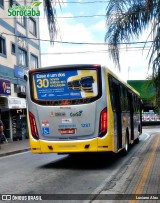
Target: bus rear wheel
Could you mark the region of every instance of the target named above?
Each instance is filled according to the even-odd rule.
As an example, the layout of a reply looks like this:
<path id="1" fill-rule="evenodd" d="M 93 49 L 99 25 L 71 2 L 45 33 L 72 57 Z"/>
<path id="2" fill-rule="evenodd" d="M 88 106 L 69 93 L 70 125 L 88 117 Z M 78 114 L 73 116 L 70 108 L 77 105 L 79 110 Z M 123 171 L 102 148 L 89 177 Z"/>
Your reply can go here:
<path id="1" fill-rule="evenodd" d="M 139 142 L 139 138 L 136 138 L 134 141 L 135 144 L 138 144 Z"/>
<path id="2" fill-rule="evenodd" d="M 122 155 L 124 156 L 128 154 L 129 148 L 129 137 L 126 133 L 125 140 L 125 145 L 122 151 Z"/>

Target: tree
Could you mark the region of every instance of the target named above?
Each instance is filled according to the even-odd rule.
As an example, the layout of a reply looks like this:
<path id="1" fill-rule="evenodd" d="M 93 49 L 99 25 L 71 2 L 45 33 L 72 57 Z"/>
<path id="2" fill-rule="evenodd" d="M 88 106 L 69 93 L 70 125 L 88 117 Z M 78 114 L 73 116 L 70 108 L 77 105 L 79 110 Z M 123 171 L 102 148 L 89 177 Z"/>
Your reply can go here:
<path id="1" fill-rule="evenodd" d="M 150 34 L 152 34 L 153 38 L 152 44 L 148 54 L 149 58 L 149 62 L 148 67 L 152 67 L 153 78 L 157 78 L 158 70 L 160 66 L 160 0 L 110 0 L 110 1 L 106 10 L 106 17 L 107 31 L 105 37 L 105 41 L 108 43 L 110 55 L 115 63 L 120 70 L 120 44 L 123 43 L 127 43 L 134 39 L 139 37 L 146 28 L 151 24 L 151 30 Z M 155 88 L 157 89 L 157 93 L 159 96 L 160 89 Z M 157 84 L 157 82 L 154 83 Z"/>
<path id="2" fill-rule="evenodd" d="M 154 91 L 152 91 L 152 95 L 147 94 L 149 95 L 148 100 L 152 102 L 154 104 L 155 108 L 155 109 L 158 113 L 160 115 L 160 91 L 159 92 L 160 86 L 160 79 L 158 75 L 156 73 L 153 78 L 153 76 L 149 76 L 145 82 L 144 84 L 144 88 L 143 86 L 145 92 L 150 92 L 148 91 L 152 89 L 152 87 L 154 87 Z"/>
<path id="3" fill-rule="evenodd" d="M 152 66 L 153 70 L 153 74 L 157 72 L 159 67 L 160 59 L 160 0 L 110 0 L 110 1 L 106 10 L 106 17 L 107 31 L 105 36 L 105 40 L 109 46 L 109 52 L 113 60 L 120 69 L 119 56 L 119 49 L 121 43 L 127 43 L 131 41 L 134 37 L 138 38 L 147 27 L 151 24 L 151 32 L 153 35 L 153 40 L 152 44 L 150 48 L 150 55 L 149 66 L 153 65 Z"/>
<path id="4" fill-rule="evenodd" d="M 60 7 L 60 1 L 58 0 L 43 0 L 44 8 L 44 12 L 46 16 L 47 20 L 49 33 L 50 37 L 50 39 L 52 43 L 53 44 L 55 37 L 57 33 L 56 14 L 56 8 L 55 8 L 57 3 L 58 3 Z"/>

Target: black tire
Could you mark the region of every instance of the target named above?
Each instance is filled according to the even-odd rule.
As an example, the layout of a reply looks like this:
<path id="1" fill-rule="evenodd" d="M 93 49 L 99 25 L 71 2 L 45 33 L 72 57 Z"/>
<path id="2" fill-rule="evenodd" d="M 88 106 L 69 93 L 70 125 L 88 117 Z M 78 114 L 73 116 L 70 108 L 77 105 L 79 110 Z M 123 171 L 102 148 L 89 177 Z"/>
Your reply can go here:
<path id="1" fill-rule="evenodd" d="M 140 143 L 139 142 L 139 137 L 135 139 L 134 142 L 136 144 Z"/>
<path id="2" fill-rule="evenodd" d="M 125 156 L 128 154 L 129 150 L 129 138 L 127 134 L 126 133 L 125 140 L 125 146 L 122 151 L 122 155 Z"/>
<path id="3" fill-rule="evenodd" d="M 139 134 L 143 133 L 142 132 L 142 126 L 140 125 L 139 124 L 138 129 Z"/>

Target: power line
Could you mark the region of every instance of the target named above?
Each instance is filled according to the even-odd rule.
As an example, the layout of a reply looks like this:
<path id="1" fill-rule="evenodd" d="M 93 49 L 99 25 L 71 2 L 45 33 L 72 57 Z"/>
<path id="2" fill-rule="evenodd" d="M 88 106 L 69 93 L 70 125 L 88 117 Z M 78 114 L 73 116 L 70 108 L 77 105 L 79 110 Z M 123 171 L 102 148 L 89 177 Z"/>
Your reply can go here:
<path id="1" fill-rule="evenodd" d="M 52 40 L 48 40 L 37 38 L 33 38 L 21 35 L 10 34 L 8 33 L 3 32 L 1 33 L 0 34 L 0 35 L 4 35 L 13 36 L 21 38 L 35 40 L 44 42 L 57 43 L 65 44 L 80 45 L 110 45 L 110 44 L 103 42 L 104 43 L 98 42 L 94 42 L 96 43 L 90 42 L 74 42 L 64 41 Z M 140 44 L 145 44 L 154 42 L 152 41 L 141 41 L 139 42 L 131 42 L 117 43 L 120 45 L 125 45 Z"/>
<path id="2" fill-rule="evenodd" d="M 60 19 L 65 19 L 80 18 L 86 18 L 101 17 L 106 17 L 106 15 L 104 14 L 94 14 L 92 15 L 84 15 L 70 16 L 55 16 L 55 18 Z M 6 18 L 0 18 L 1 19 L 13 19 L 17 17 L 8 17 Z M 109 16 L 114 16 L 119 14 L 112 14 Z M 33 17 L 39 19 L 45 19 L 43 18 L 37 17 Z M 100 2 L 98 1 L 94 1 L 91 3 Z M 85 3 L 83 2 L 73 2 L 76 3 Z M 108 2 L 106 1 L 99 1 L 102 2 Z M 72 3 L 70 2 L 65 2 L 68 3 Z M 132 13 L 136 13 L 138 12 L 134 12 Z M 27 18 L 26 16 L 25 18 Z"/>
<path id="3" fill-rule="evenodd" d="M 1 35 L 6 35 L 18 37 L 22 38 L 35 40 L 47 42 L 58 43 L 65 44 L 69 44 L 84 45 L 108 45 L 110 44 L 103 42 L 105 43 L 95 42 L 96 43 L 90 42 L 79 42 L 59 41 L 55 40 L 51 41 L 53 40 L 48 40 L 37 38 L 32 38 L 20 35 L 11 34 L 2 32 Z M 139 41 L 141 42 L 131 42 L 117 43 L 120 45 L 127 45 L 138 44 L 151 43 L 154 41 L 146 41 L 148 42 L 144 41 Z"/>
<path id="4" fill-rule="evenodd" d="M 104 49 L 106 50 L 90 50 L 75 52 L 63 52 L 49 53 L 40 53 L 43 55 L 57 54 L 55 55 L 60 54 L 74 54 L 77 53 L 75 54 L 79 53 L 77 54 L 81 53 L 83 54 L 84 53 L 95 53 L 93 52 L 98 53 L 96 52 L 100 53 L 107 52 L 110 50 L 108 49 Z M 123 47 L 119 49 L 121 50 L 119 51 L 137 51 L 137 50 L 140 51 L 147 50 L 151 48 L 148 46 L 144 48 L 140 47 L 128 47 L 127 50 L 125 50 L 127 49 Z"/>
<path id="5" fill-rule="evenodd" d="M 99 17 L 104 17 L 107 15 L 80 15 L 78 16 L 56 16 L 56 18 L 86 18 Z"/>
<path id="6" fill-rule="evenodd" d="M 62 52 L 48 53 L 41 53 L 41 55 L 63 55 L 78 54 L 85 54 L 100 53 L 105 53 L 109 51 L 110 50 L 95 50 L 97 51 L 93 50 L 92 51 L 90 50 L 86 51 L 82 51 L 76 52 L 78 51 L 74 52 L 76 51 L 72 52 Z M 147 47 L 143 49 L 140 47 L 131 47 L 127 49 L 127 50 L 123 48 L 119 50 L 122 51 L 128 51 L 126 52 L 130 51 L 128 52 L 133 51 L 148 51 L 150 47 Z"/>
<path id="7" fill-rule="evenodd" d="M 54 3 L 60 4 L 58 3 L 63 4 L 65 3 L 70 4 L 88 4 L 103 3 L 109 3 L 109 0 L 108 1 L 102 0 L 96 0 L 94 1 L 82 1 L 84 2 L 76 1 L 69 1 L 71 2 L 63 1 L 55 1 Z M 30 1 L 26 1 L 26 3 L 33 3 Z M 23 2 L 24 4 L 24 1 L 17 1 L 19 2 Z M 9 1 L 3 1 L 6 2 L 11 2 Z"/>
<path id="8" fill-rule="evenodd" d="M 101 17 L 106 17 L 106 15 L 104 14 L 94 14 L 92 15 L 84 15 L 70 16 L 55 16 L 55 18 L 60 19 L 69 19 L 72 18 L 70 19 L 75 18 L 86 18 Z M 12 17 L 0 18 L 1 19 L 14 19 L 18 16 L 14 17 Z M 33 18 L 38 19 L 43 19 L 45 18 L 35 17 Z M 119 14 L 117 14 L 110 14 L 110 16 L 115 16 Z M 31 16 L 25 16 L 25 18 L 29 18 Z M 138 13 L 136 12 L 135 12 L 133 13 Z"/>
<path id="9" fill-rule="evenodd" d="M 76 1 L 71 1 L 69 2 L 65 1 L 59 2 L 61 3 L 64 4 L 62 3 L 73 4 L 88 4 L 101 3 L 108 3 L 111 1 L 107 0 L 109 1 L 100 0 L 96 0 L 98 1 L 84 1 L 82 2 L 78 1 L 80 2 Z M 58 0 L 56 3 L 59 3 Z"/>
<path id="10" fill-rule="evenodd" d="M 82 15 L 78 16 L 55 16 L 55 18 L 60 19 L 66 19 L 69 18 L 67 19 L 72 18 L 86 18 L 99 17 L 104 17 L 107 15 Z M 1 19 L 14 19 L 17 17 L 9 17 L 7 18 L 0 18 Z M 46 18 L 35 17 L 34 18 L 40 19 L 44 19 Z"/>

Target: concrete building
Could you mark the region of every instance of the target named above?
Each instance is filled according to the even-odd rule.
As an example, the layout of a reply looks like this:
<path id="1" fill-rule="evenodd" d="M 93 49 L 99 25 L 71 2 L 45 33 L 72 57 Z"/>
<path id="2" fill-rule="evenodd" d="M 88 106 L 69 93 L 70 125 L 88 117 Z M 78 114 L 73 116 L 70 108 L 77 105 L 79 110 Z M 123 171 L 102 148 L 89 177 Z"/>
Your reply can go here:
<path id="1" fill-rule="evenodd" d="M 27 137 L 26 107 L 25 90 L 25 84 L 24 75 L 29 69 L 33 69 L 37 68 L 41 66 L 40 53 L 39 29 L 39 22 L 38 15 L 34 17 L 34 13 L 27 14 L 31 11 L 30 3 L 26 0 L 18 1 L 13 2 L 13 0 L 5 1 L 7 0 L 0 0 L 0 118 L 3 122 L 5 126 L 5 131 L 6 137 L 10 140 L 22 139 Z M 20 9 L 26 12 L 24 13 L 16 12 Z M 37 7 L 31 10 L 38 11 Z M 23 5 L 23 9 L 19 7 Z"/>

